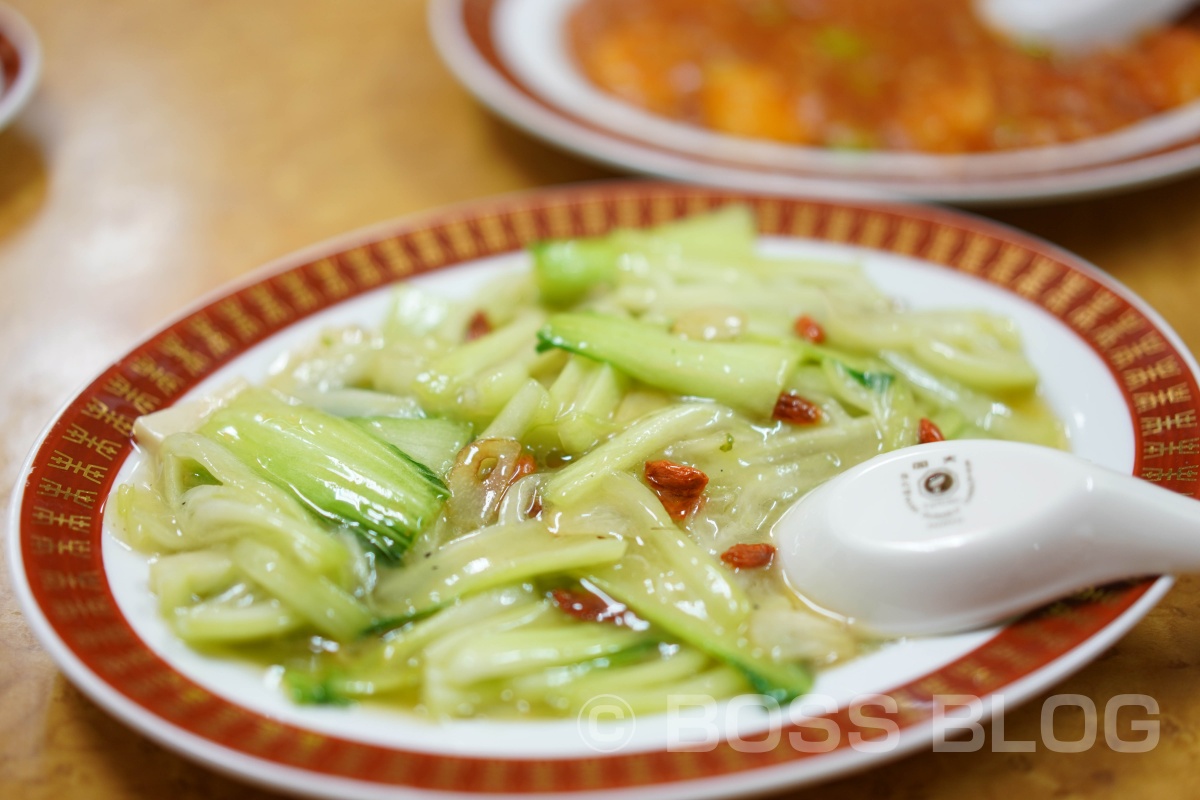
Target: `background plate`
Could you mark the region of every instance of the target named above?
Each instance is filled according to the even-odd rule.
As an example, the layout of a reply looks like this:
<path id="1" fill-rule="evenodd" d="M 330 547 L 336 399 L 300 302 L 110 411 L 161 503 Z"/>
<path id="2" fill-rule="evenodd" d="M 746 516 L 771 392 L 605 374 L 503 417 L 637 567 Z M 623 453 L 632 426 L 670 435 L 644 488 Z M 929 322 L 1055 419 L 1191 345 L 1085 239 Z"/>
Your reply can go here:
<path id="1" fill-rule="evenodd" d="M 28 101 L 37 83 L 41 68 L 41 47 L 34 30 L 20 14 L 8 6 L 0 5 L 0 129 L 5 128 Z"/>
<path id="2" fill-rule="evenodd" d="M 953 694 L 978 698 L 980 717 L 1013 706 L 1085 664 L 1127 631 L 1169 588 L 1168 578 L 1105 587 L 994 631 L 899 643 L 823 674 L 815 692 L 836 702 L 823 721 L 837 731 L 837 746 L 825 752 L 799 752 L 784 730 L 778 746 L 749 748 L 726 741 L 704 750 L 673 749 L 662 717 L 641 719 L 624 747 L 605 755 L 576 721 L 428 723 L 365 706 L 342 709 L 294 707 L 266 689 L 258 671 L 201 658 L 165 635 L 144 589 L 144 564 L 103 534 L 103 502 L 130 464 L 132 420 L 237 374 L 260 375 L 274 353 L 332 323 L 375 323 L 393 280 L 417 280 L 461 294 L 485 275 L 523 265 L 522 246 L 542 238 L 600 233 L 617 225 L 648 225 L 732 202 L 749 202 L 757 212 L 766 251 L 853 256 L 888 291 L 915 305 L 980 305 L 1017 316 L 1052 405 L 1067 420 L 1076 452 L 1180 492 L 1193 493 L 1200 478 L 1189 457 L 1200 451 L 1195 364 L 1172 331 L 1136 297 L 1080 260 L 1035 239 L 977 219 L 937 209 L 787 199 L 664 185 L 611 183 L 505 198 L 386 225 L 294 256 L 207 302 L 146 339 L 69 401 L 32 453 L 17 488 L 9 540 L 16 592 L 38 637 L 74 683 L 117 717 L 171 748 L 244 779 L 300 793 L 334 797 L 380 797 L 397 791 L 475 794 L 584 793 L 654 798 L 725 796 L 809 783 L 931 745 L 952 724 L 941 714 L 936 698 Z M 892 698 L 895 733 L 883 747 L 861 746 L 851 735 L 879 732 L 856 717 L 861 704 L 881 695 Z"/>
<path id="3" fill-rule="evenodd" d="M 1162 180 L 1200 168 L 1200 102 L 1161 113 L 1117 132 L 1057 146 L 998 153 L 957 155 L 875 152 L 843 152 L 733 137 L 657 117 L 597 91 L 576 68 L 565 46 L 561 28 L 567 11 L 580 0 L 430 0 L 431 29 L 440 54 L 462 83 L 492 110 L 538 137 L 594 160 L 647 174 L 750 191 L 866 198 L 899 197 L 977 203 L 1047 200 L 1110 192 Z"/>

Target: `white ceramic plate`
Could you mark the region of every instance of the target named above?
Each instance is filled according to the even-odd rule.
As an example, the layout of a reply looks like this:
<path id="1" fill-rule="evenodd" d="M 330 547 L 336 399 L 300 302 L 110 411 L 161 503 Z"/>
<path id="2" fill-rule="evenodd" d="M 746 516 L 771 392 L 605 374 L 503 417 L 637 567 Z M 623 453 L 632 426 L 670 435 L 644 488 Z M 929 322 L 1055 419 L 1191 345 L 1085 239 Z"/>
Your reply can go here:
<path id="1" fill-rule="evenodd" d="M 5 128 L 29 100 L 40 76 L 41 64 L 41 48 L 35 31 L 20 14 L 8 6 L 0 5 L 0 129 Z"/>
<path id="2" fill-rule="evenodd" d="M 1185 105 L 1112 133 L 1062 145 L 995 153 L 956 155 L 883 152 L 845 152 L 729 136 L 658 117 L 598 91 L 577 69 L 565 45 L 564 20 L 578 0 L 431 0 L 430 27 L 441 55 L 460 80 L 484 103 L 516 125 L 559 146 L 608 164 L 648 174 L 751 191 L 867 198 L 903 197 L 977 203 L 1043 200 L 1113 191 L 1168 178 L 1200 167 L 1200 103 Z"/>
<path id="3" fill-rule="evenodd" d="M 813 693 L 774 720 L 737 702 L 716 708 L 724 737 L 708 740 L 708 723 L 688 716 L 635 718 L 610 705 L 580 719 L 539 722 L 429 722 L 375 707 L 319 708 L 292 706 L 257 668 L 200 656 L 170 636 L 147 589 L 145 560 L 116 543 L 103 529 L 103 500 L 134 467 L 128 431 L 135 416 L 204 392 L 236 375 L 260 378 L 276 355 L 332 324 L 374 324 L 383 314 L 390 282 L 404 278 L 459 296 L 496 271 L 525 268 L 522 246 L 541 238 L 598 233 L 615 225 L 645 225 L 731 202 L 750 202 L 757 212 L 766 253 L 815 254 L 858 260 L 888 292 L 917 307 L 986 307 L 1017 319 L 1052 405 L 1067 423 L 1076 453 L 1179 491 L 1194 491 L 1200 479 L 1186 456 L 1197 451 L 1196 367 L 1186 349 L 1158 317 L 1128 291 L 1070 255 L 994 224 L 940 210 L 784 199 L 654 184 L 610 184 L 502 198 L 360 233 L 285 260 L 167 325 L 134 348 L 72 400 L 52 423 L 24 469 L 13 506 L 10 557 L 18 596 L 37 635 L 71 680 L 114 715 L 171 748 L 220 770 L 280 789 L 327 797 L 383 797 L 402 792 L 462 796 L 549 792 L 643 798 L 727 796 L 811 783 L 929 745 L 956 724 L 935 705 L 946 694 L 976 697 L 981 718 L 1026 699 L 1086 663 L 1128 630 L 1167 590 L 1168 578 L 1114 586 L 992 631 L 897 643 L 821 675 Z M 837 747 L 806 748 L 791 737 L 816 726 L 837 731 Z M 883 735 L 857 715 L 864 708 L 895 725 Z"/>

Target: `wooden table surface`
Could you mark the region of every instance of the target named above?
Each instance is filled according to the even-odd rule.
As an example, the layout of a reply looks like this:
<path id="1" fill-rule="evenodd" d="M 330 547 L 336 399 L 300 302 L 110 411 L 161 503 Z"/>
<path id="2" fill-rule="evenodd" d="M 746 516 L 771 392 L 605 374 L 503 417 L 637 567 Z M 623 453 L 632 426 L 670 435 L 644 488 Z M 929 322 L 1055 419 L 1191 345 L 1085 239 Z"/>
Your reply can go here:
<path id="1" fill-rule="evenodd" d="M 338 233 L 401 215 L 514 190 L 620 176 L 548 147 L 495 119 L 458 86 L 436 56 L 426 33 L 424 3 L 406 0 L 10 0 L 39 31 L 46 55 L 42 82 L 30 105 L 0 139 L 0 484 L 11 486 L 40 429 L 72 391 L 156 324 L 204 293 L 275 257 Z M 1037 740 L 1043 697 L 1073 692 L 1103 704 L 1122 692 L 1148 694 L 1159 703 L 1160 743 L 1147 754 L 1119 754 L 1101 744 L 1084 753 L 1028 752 L 923 753 L 821 787 L 797 792 L 793 797 L 1033 798 L 1200 796 L 1200 583 L 1186 578 L 1125 638 L 1078 674 L 1007 715 L 1007 740 Z M 64 679 L 30 633 L 15 604 L 6 570 L 0 574 L 0 798 L 201 798 L 270 796 L 194 765 L 112 720 Z M 1200 346 L 1200 178 L 1189 178 L 1115 197 L 983 212 L 1073 250 L 1114 275 L 1156 307 L 1195 352 Z"/>

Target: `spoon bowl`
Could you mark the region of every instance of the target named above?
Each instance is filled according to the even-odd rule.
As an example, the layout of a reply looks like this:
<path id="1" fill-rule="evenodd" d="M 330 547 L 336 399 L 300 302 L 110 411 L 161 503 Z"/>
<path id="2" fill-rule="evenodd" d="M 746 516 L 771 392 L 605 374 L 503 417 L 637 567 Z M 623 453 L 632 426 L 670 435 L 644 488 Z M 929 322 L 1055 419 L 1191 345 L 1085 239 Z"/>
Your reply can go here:
<path id="1" fill-rule="evenodd" d="M 1166 22 L 1194 4 L 1195 0 L 976 0 L 976 9 L 984 21 L 1008 37 L 1024 43 L 1039 45 L 1062 51 L 1077 51 L 1108 45 L 1118 45 L 1129 41 L 1149 28 Z"/>
<path id="2" fill-rule="evenodd" d="M 885 636 L 949 634 L 991 625 L 1091 586 L 1136 576 L 1200 570 L 1200 504 L 1136 478 L 1109 470 L 1064 452 L 1034 445 L 992 440 L 963 440 L 920 445 L 874 457 L 812 491 L 784 515 L 775 527 L 779 557 L 788 580 L 808 600 L 853 622 L 862 631 Z"/>

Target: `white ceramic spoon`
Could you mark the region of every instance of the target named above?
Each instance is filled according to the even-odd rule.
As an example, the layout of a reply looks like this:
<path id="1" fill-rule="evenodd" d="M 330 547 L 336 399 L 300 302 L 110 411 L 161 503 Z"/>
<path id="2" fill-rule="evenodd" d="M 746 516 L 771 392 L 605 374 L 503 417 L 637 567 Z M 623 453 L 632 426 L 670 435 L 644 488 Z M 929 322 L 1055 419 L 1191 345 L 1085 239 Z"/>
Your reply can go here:
<path id="1" fill-rule="evenodd" d="M 1093 585 L 1136 576 L 1200 571 L 1200 502 L 1054 449 L 994 440 L 965 440 L 919 445 L 875 457 L 813 490 L 784 515 L 775 528 L 779 559 L 792 586 L 817 605 L 851 619 L 861 630 L 888 636 L 946 634 L 991 625 Z"/>
<path id="2" fill-rule="evenodd" d="M 1197 0 L 975 0 L 977 11 L 985 22 L 1013 39 L 1043 45 L 1060 50 L 1085 50 L 1092 47 L 1123 43 L 1148 28 L 1172 19 Z"/>

